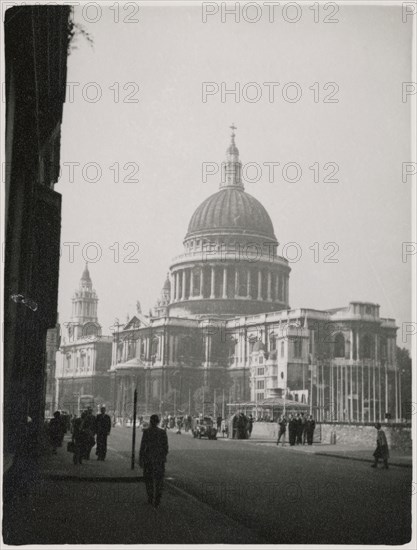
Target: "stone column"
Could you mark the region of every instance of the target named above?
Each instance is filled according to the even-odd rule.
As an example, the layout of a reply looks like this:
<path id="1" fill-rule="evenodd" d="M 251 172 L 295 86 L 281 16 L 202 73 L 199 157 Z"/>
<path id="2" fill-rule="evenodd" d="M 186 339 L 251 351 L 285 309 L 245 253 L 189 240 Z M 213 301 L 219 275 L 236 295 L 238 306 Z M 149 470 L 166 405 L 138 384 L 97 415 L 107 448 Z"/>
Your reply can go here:
<path id="1" fill-rule="evenodd" d="M 239 295 L 239 272 L 237 266 L 235 269 L 235 296 L 233 297 L 237 298 Z"/>
<path id="2" fill-rule="evenodd" d="M 275 301 L 279 301 L 280 300 L 279 293 L 279 275 L 277 272 L 275 275 Z"/>
<path id="3" fill-rule="evenodd" d="M 204 297 L 204 269 L 202 266 L 200 269 L 200 293 L 199 297 L 202 298 Z"/>
<path id="4" fill-rule="evenodd" d="M 211 292 L 210 297 L 211 299 L 215 298 L 215 269 L 212 265 L 211 270 Z"/>
<path id="5" fill-rule="evenodd" d="M 223 287 L 222 298 L 225 299 L 227 298 L 227 269 L 225 266 L 223 269 Z"/>
<path id="6" fill-rule="evenodd" d="M 182 271 L 182 300 L 185 300 L 186 298 L 186 271 L 184 268 Z"/>
<path id="7" fill-rule="evenodd" d="M 250 300 L 251 298 L 251 272 L 250 268 L 248 268 L 247 273 L 247 296 Z"/>
<path id="8" fill-rule="evenodd" d="M 352 329 L 351 328 L 350 335 L 350 360 L 352 363 L 353 359 L 353 352 L 354 338 L 354 334 Z"/>
<path id="9" fill-rule="evenodd" d="M 189 297 L 190 299 L 193 298 L 194 286 L 194 277 L 193 268 L 191 268 L 190 271 L 190 286 Z"/>
<path id="10" fill-rule="evenodd" d="M 171 285 L 170 300 L 171 304 L 175 299 L 175 291 L 174 284 L 175 286 L 174 280 L 175 280 L 172 274 L 171 273 L 170 278 Z"/>
<path id="11" fill-rule="evenodd" d="M 257 299 L 260 300 L 262 299 L 262 274 L 261 270 L 258 270 L 258 292 Z"/>
<path id="12" fill-rule="evenodd" d="M 267 299 L 268 301 L 272 301 L 272 297 L 271 290 L 272 278 L 271 273 L 268 269 L 268 275 L 267 273 L 268 280 L 267 278 L 268 283 L 267 290 Z"/>
<path id="13" fill-rule="evenodd" d="M 359 360 L 360 360 L 360 345 L 359 332 L 359 328 L 356 333 L 356 359 Z"/>
<path id="14" fill-rule="evenodd" d="M 178 270 L 175 274 L 176 282 L 175 281 L 176 297 L 176 301 L 179 301 L 180 295 L 179 275 L 179 274 Z"/>

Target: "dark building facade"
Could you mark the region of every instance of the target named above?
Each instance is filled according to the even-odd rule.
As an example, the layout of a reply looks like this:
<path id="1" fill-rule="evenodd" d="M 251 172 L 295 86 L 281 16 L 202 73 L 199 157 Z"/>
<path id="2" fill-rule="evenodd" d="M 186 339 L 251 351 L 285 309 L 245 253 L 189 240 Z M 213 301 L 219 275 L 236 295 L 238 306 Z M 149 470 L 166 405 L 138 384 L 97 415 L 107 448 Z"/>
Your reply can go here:
<path id="1" fill-rule="evenodd" d="M 65 98 L 70 6 L 17 6 L 6 10 L 4 26 L 6 90 L 6 150 L 5 219 L 4 334 L 4 451 L 14 453 L 23 427 L 29 415 L 36 429 L 42 424 L 45 406 L 45 358 L 47 329 L 55 327 L 57 320 L 57 306 L 61 212 L 61 196 L 53 190 L 59 174 L 60 150 L 60 131 Z"/>

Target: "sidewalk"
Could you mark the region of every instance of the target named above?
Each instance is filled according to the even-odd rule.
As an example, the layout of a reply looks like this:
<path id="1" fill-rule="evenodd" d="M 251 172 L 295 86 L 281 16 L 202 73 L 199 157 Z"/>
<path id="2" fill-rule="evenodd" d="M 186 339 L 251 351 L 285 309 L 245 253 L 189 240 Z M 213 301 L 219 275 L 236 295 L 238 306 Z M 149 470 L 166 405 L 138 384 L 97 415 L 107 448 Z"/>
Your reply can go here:
<path id="1" fill-rule="evenodd" d="M 39 462 L 39 472 L 42 478 L 53 480 L 68 480 L 75 481 L 79 480 L 88 481 L 109 481 L 138 482 L 142 480 L 142 472 L 136 462 L 134 470 L 131 469 L 131 463 L 130 458 L 118 452 L 109 445 L 105 461 L 98 461 L 95 452 L 95 446 L 92 450 L 91 455 L 89 460 L 83 460 L 82 465 L 73 465 L 73 454 L 66 451 L 67 442 L 71 439 L 67 437 L 64 441 L 62 448 L 58 449 L 58 455 L 48 454 L 42 457 Z"/>
<path id="2" fill-rule="evenodd" d="M 141 472 L 136 465 L 135 470 L 130 470 L 130 459 L 109 447 L 105 462 L 97 461 L 93 451 L 90 460 L 78 465 L 72 464 L 72 454 L 66 452 L 66 441 L 56 455 L 46 455 L 39 460 L 39 467 L 35 474 L 17 491 L 14 484 L 8 489 L 3 508 L 3 536 L 6 543 L 12 545 L 35 544 L 222 544 L 261 544 L 265 542 L 259 535 L 180 489 L 166 482 L 161 505 L 156 509 L 147 503 L 145 488 Z"/>
<path id="3" fill-rule="evenodd" d="M 313 454 L 321 456 L 327 456 L 335 458 L 353 460 L 372 463 L 375 446 L 369 447 L 359 447 L 351 445 L 335 445 L 316 443 L 311 446 L 307 445 L 296 445 L 292 447 L 286 442 L 284 446 L 280 443 L 279 447 L 292 452 L 303 452 L 307 454 Z M 408 453 L 395 450 L 390 450 L 390 454 L 389 465 L 394 466 L 412 468 L 412 456 L 411 451 Z M 276 446 L 276 441 L 269 439 L 254 439 L 247 440 L 258 445 Z"/>

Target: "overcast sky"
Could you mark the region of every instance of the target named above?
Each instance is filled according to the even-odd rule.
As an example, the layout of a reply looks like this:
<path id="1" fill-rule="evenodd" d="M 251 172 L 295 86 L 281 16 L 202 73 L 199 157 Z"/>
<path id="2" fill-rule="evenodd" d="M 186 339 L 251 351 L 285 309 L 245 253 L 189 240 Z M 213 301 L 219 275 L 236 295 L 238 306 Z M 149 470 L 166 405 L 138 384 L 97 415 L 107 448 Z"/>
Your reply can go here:
<path id="1" fill-rule="evenodd" d="M 256 12 L 242 13 L 238 24 L 229 16 L 222 24 L 220 12 L 202 21 L 200 6 L 141 6 L 139 13 L 119 7 L 119 13 L 103 6 L 101 15 L 76 9 L 76 20 L 92 35 L 93 47 L 80 35 L 69 58 L 68 77 L 73 97 L 67 92 L 62 131 L 62 175 L 56 190 L 63 195 L 62 243 L 79 242 L 71 259 L 68 244 L 62 247 L 59 300 L 60 322 L 70 320 L 71 299 L 85 264 L 81 249 L 91 241 L 99 244 L 102 254 L 99 261 L 90 263 L 90 272 L 99 297 L 99 319 L 106 334 L 116 316 L 121 320 L 134 313 L 137 299 L 145 312 L 155 304 L 173 256 L 180 254 L 190 217 L 204 199 L 218 190 L 219 176 L 202 181 L 202 163 L 223 161 L 229 140 L 231 122 L 237 124 L 236 139 L 243 164 L 256 163 L 262 168 L 258 182 L 246 182 L 244 187 L 268 209 L 282 251 L 285 243 L 298 242 L 303 257 L 290 265 L 290 306 L 322 309 L 346 306 L 352 299 L 380 303 L 382 316 L 396 318 L 399 325 L 411 319 L 411 263 L 402 263 L 402 243 L 411 239 L 411 189 L 401 178 L 402 163 L 410 158 L 410 103 L 401 102 L 402 81 L 411 81 L 411 23 L 402 23 L 401 7 L 341 6 L 334 23 L 323 23 L 323 17 L 332 14 L 321 11 L 315 24 L 313 11 L 303 7 L 298 23 L 288 23 L 278 9 L 272 24 L 265 6 L 257 23 L 250 23 Z M 291 161 L 303 170 L 299 182 L 286 182 L 280 168 Z M 240 103 L 231 95 L 221 98 L 221 82 L 229 89 L 240 83 Z M 202 100 L 203 82 L 216 82 L 220 91 Z M 331 176 L 330 165 L 324 170 L 325 163 L 338 164 L 337 182 L 323 182 L 324 175 Z M 325 256 L 335 248 L 322 249 L 328 243 L 337 243 L 336 263 L 324 263 Z M 286 88 L 288 99 L 301 92 L 300 101 L 284 101 L 282 91 L 290 81 L 298 84 Z M 280 162 L 272 183 L 265 162 Z M 96 246 L 83 249 L 94 261 Z M 319 182 L 314 181 L 313 165 L 320 167 Z M 96 183 L 94 164 L 100 165 L 101 177 Z M 71 182 L 69 163 L 78 163 Z M 269 100 L 272 87 L 264 82 L 275 82 L 273 102 Z M 314 261 L 313 244 L 319 251 L 318 263 Z M 246 179 L 255 179 L 255 171 L 250 168 Z M 295 11 L 286 13 L 287 19 L 297 18 Z M 287 179 L 293 178 L 296 172 L 288 170 Z M 339 102 L 324 103 L 325 97 Z"/>

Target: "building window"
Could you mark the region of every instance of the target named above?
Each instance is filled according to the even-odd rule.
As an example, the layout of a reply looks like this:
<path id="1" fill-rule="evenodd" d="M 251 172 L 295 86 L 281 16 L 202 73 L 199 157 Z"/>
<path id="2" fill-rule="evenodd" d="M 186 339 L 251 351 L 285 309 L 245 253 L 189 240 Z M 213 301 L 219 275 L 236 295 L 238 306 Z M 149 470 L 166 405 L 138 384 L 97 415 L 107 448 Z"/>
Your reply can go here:
<path id="1" fill-rule="evenodd" d="M 263 356 L 261 355 L 260 354 L 258 360 L 259 364 L 263 364 Z"/>
<path id="2" fill-rule="evenodd" d="M 373 354 L 372 353 L 372 340 L 370 335 L 366 333 L 361 340 L 361 344 L 360 355 L 361 358 L 366 359 L 372 358 Z"/>
<path id="3" fill-rule="evenodd" d="M 264 368 L 262 367 L 260 368 L 258 368 L 257 371 L 258 376 L 263 376 L 264 374 Z"/>
<path id="4" fill-rule="evenodd" d="M 339 358 L 344 358 L 345 356 L 345 339 L 342 333 L 338 333 L 335 338 L 334 347 L 334 357 Z"/>
<path id="5" fill-rule="evenodd" d="M 295 340 L 294 338 L 294 357 L 297 358 L 301 358 L 302 356 L 302 341 L 300 338 L 296 338 Z"/>
<path id="6" fill-rule="evenodd" d="M 257 389 L 264 389 L 264 380 L 258 380 L 257 383 Z"/>
<path id="7" fill-rule="evenodd" d="M 264 394 L 263 392 L 261 393 L 257 393 L 257 399 L 259 400 L 264 399 Z"/>
<path id="8" fill-rule="evenodd" d="M 284 373 L 285 372 L 281 371 L 281 379 L 284 379 Z"/>

